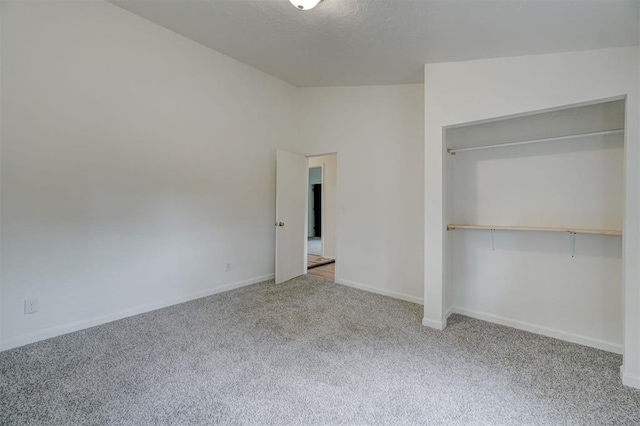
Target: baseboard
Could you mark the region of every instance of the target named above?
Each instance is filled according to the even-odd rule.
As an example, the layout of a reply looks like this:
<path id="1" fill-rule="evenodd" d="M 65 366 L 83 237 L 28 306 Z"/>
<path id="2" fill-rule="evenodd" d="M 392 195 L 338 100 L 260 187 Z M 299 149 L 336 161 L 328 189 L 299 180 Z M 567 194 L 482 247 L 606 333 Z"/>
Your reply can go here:
<path id="1" fill-rule="evenodd" d="M 444 316 L 444 320 L 441 321 L 429 319 L 425 317 L 422 321 L 422 325 L 439 330 L 444 330 L 447 326 L 447 321 L 449 317 L 453 312 L 453 308 L 449 308 L 446 312 Z"/>
<path id="2" fill-rule="evenodd" d="M 455 306 L 450 310 L 454 313 L 518 329 L 583 345 L 611 352 L 618 354 L 622 354 L 622 346 L 615 343 L 600 340 L 581 335 L 570 333 L 555 329 L 539 326 L 529 323 L 510 319 L 487 313 Z"/>
<path id="3" fill-rule="evenodd" d="M 443 330 L 445 329 L 447 324 L 447 320 L 446 319 L 442 321 L 432 320 L 427 318 L 423 318 L 422 323 L 422 325 L 439 330 Z"/>
<path id="4" fill-rule="evenodd" d="M 346 280 L 336 279 L 336 283 L 339 284 L 382 295 L 406 301 L 418 304 L 423 304 L 423 299 L 405 294 L 366 285 Z"/>
<path id="5" fill-rule="evenodd" d="M 626 374 L 625 371 L 624 366 L 620 366 L 620 373 L 621 379 L 623 384 L 627 386 L 640 389 L 640 376 L 636 375 Z"/>
<path id="6" fill-rule="evenodd" d="M 140 306 L 115 313 L 85 320 L 78 321 L 48 328 L 43 330 L 25 334 L 10 338 L 5 340 L 0 343 L 0 351 L 6 350 L 77 331 L 132 316 L 174 305 L 220 293 L 265 281 L 269 280 L 274 278 L 274 274 L 269 274 L 250 279 L 213 288 L 183 296 L 147 305 Z"/>
<path id="7" fill-rule="evenodd" d="M 447 319 L 454 313 L 453 311 L 453 307 L 450 307 L 447 311 L 445 315 L 445 319 Z"/>

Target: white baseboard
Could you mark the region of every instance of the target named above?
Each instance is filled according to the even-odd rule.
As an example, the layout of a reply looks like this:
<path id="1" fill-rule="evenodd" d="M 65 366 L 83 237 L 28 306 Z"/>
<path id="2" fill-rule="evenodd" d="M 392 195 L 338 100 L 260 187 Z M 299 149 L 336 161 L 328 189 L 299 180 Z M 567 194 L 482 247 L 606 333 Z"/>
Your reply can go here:
<path id="1" fill-rule="evenodd" d="M 443 330 L 445 329 L 447 324 L 447 320 L 441 321 L 434 320 L 426 318 L 423 318 L 422 323 L 422 325 L 439 330 Z"/>
<path id="2" fill-rule="evenodd" d="M 622 383 L 627 386 L 640 389 L 640 376 L 636 375 L 626 374 L 625 371 L 624 366 L 620 366 L 620 372 Z"/>
<path id="3" fill-rule="evenodd" d="M 518 329 L 583 345 L 611 352 L 618 354 L 622 354 L 623 349 L 621 345 L 615 343 L 592 338 L 555 329 L 544 327 L 521 321 L 510 319 L 487 313 L 464 308 L 456 306 L 451 308 L 451 313 L 455 313 L 482 320 Z"/>
<path id="4" fill-rule="evenodd" d="M 418 304 L 423 304 L 423 299 L 405 294 L 366 285 L 346 280 L 336 279 L 336 283 L 347 286 L 382 295 L 406 301 Z"/>
<path id="5" fill-rule="evenodd" d="M 0 343 L 0 351 L 2 351 L 73 332 L 132 316 L 197 299 L 265 281 L 269 280 L 274 278 L 274 273 L 250 279 L 217 287 L 167 300 L 147 305 L 140 306 L 111 314 L 52 327 L 42 330 L 13 337 L 5 340 Z"/>
<path id="6" fill-rule="evenodd" d="M 453 312 L 453 308 L 449 308 L 445 314 L 444 316 L 444 320 L 440 321 L 426 318 L 423 318 L 422 323 L 422 325 L 439 330 L 444 330 L 447 326 L 447 320 L 449 317 Z"/>
<path id="7" fill-rule="evenodd" d="M 454 313 L 453 311 L 453 307 L 448 307 L 450 308 L 446 311 L 445 315 L 445 319 L 447 319 Z"/>

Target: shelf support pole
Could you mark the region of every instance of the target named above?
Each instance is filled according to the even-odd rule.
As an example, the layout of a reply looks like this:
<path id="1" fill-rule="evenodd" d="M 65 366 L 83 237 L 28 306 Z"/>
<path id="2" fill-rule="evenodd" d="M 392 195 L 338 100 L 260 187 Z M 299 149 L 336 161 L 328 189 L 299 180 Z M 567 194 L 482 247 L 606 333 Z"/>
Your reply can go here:
<path id="1" fill-rule="evenodd" d="M 458 152 L 472 151 L 477 150 L 495 148 L 514 146 L 545 142 L 565 140 L 591 136 L 599 136 L 617 134 L 621 134 L 625 132 L 624 128 L 617 129 L 584 133 L 553 137 L 538 139 L 496 144 L 480 146 L 475 146 L 463 148 L 448 148 L 447 151 L 449 154 L 454 155 Z"/>
<path id="2" fill-rule="evenodd" d="M 490 232 L 491 244 L 491 248 L 493 252 L 495 250 L 494 245 L 494 229 L 491 229 Z"/>

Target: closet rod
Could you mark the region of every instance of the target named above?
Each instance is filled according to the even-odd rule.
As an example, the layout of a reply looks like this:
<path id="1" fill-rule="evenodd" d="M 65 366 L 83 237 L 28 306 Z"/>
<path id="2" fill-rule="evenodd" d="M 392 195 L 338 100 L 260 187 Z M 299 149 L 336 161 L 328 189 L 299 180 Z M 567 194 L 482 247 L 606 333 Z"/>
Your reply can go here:
<path id="1" fill-rule="evenodd" d="M 612 130 L 575 134 L 563 136 L 538 139 L 515 142 L 472 147 L 454 149 L 448 148 L 447 153 L 454 155 L 458 152 L 470 151 L 493 148 L 513 146 L 544 142 L 564 140 L 590 136 L 599 136 L 615 134 L 624 133 L 624 129 L 616 129 Z"/>

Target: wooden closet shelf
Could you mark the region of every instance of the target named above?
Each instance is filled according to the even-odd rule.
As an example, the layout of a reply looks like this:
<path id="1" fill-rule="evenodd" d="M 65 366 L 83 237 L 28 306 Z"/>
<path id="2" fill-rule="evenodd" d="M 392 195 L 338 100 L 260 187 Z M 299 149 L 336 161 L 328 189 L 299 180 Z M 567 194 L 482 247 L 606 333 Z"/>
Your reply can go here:
<path id="1" fill-rule="evenodd" d="M 614 235 L 622 235 L 622 230 L 590 229 L 568 228 L 541 227 L 519 226 L 506 226 L 484 225 L 451 224 L 447 226 L 447 231 L 458 229 L 494 230 L 515 231 L 527 231 L 550 232 L 555 232 L 587 234 Z"/>

